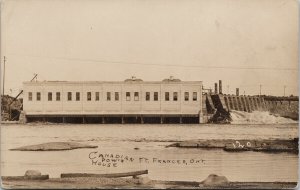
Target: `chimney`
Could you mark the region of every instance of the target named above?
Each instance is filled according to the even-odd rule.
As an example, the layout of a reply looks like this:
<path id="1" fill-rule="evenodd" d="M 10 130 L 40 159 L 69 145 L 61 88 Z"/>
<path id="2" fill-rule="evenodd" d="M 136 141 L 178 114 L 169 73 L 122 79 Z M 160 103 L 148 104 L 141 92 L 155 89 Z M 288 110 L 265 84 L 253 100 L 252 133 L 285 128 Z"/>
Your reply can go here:
<path id="1" fill-rule="evenodd" d="M 236 88 L 236 96 L 239 96 L 239 88 Z"/>
<path id="2" fill-rule="evenodd" d="M 222 80 L 219 80 L 219 93 L 222 94 Z"/>
<path id="3" fill-rule="evenodd" d="M 218 85 L 219 84 L 215 83 L 215 94 L 218 94 Z"/>

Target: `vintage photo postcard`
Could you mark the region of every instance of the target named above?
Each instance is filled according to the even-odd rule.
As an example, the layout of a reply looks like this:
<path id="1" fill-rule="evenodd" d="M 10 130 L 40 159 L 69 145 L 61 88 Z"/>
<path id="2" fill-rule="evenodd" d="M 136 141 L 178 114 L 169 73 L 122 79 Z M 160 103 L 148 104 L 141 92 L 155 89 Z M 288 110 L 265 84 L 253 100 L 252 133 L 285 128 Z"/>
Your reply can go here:
<path id="1" fill-rule="evenodd" d="M 298 68 L 299 4 L 294 0 L 42 0 L 1 0 L 1 148 L 1 188 L 6 189 L 291 189 L 296 188 L 299 179 L 298 168 L 299 113 Z"/>

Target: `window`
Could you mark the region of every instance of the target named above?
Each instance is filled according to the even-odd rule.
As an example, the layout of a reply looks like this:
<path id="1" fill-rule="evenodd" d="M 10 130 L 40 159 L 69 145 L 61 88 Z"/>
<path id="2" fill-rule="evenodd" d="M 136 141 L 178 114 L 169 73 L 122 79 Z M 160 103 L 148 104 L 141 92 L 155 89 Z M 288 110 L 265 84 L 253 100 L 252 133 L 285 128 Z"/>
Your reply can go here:
<path id="1" fill-rule="evenodd" d="M 41 101 L 41 93 L 39 92 L 37 92 L 37 101 Z"/>
<path id="2" fill-rule="evenodd" d="M 150 92 L 146 92 L 146 101 L 150 101 Z"/>
<path id="3" fill-rule="evenodd" d="M 92 97 L 91 92 L 87 92 L 87 101 L 91 101 L 92 98 L 91 95 Z"/>
<path id="4" fill-rule="evenodd" d="M 48 101 L 52 101 L 52 92 L 48 92 Z"/>
<path id="5" fill-rule="evenodd" d="M 173 101 L 177 101 L 178 99 L 178 92 L 173 92 Z"/>
<path id="6" fill-rule="evenodd" d="M 28 92 L 28 101 L 32 101 L 32 92 Z"/>
<path id="7" fill-rule="evenodd" d="M 169 101 L 169 92 L 165 92 L 165 101 Z"/>
<path id="8" fill-rule="evenodd" d="M 60 92 L 56 92 L 56 101 L 60 101 Z"/>
<path id="9" fill-rule="evenodd" d="M 158 92 L 154 92 L 154 101 L 158 101 Z"/>
<path id="10" fill-rule="evenodd" d="M 95 101 L 99 101 L 100 97 L 99 92 L 96 92 L 95 95 Z"/>
<path id="11" fill-rule="evenodd" d="M 107 101 L 111 101 L 111 92 L 107 92 Z"/>
<path id="12" fill-rule="evenodd" d="M 115 101 L 119 101 L 119 92 L 115 92 Z"/>
<path id="13" fill-rule="evenodd" d="M 184 94 L 185 98 L 185 101 L 189 101 L 189 92 L 185 92 Z"/>
<path id="14" fill-rule="evenodd" d="M 130 101 L 130 92 L 126 92 L 126 101 Z"/>
<path id="15" fill-rule="evenodd" d="M 72 101 L 72 92 L 68 92 L 68 101 Z"/>
<path id="16" fill-rule="evenodd" d="M 139 101 L 139 93 L 138 92 L 134 92 L 134 101 Z"/>
<path id="17" fill-rule="evenodd" d="M 80 101 L 80 92 L 76 92 L 76 101 Z"/>
<path id="18" fill-rule="evenodd" d="M 193 92 L 193 101 L 197 101 L 197 92 Z"/>

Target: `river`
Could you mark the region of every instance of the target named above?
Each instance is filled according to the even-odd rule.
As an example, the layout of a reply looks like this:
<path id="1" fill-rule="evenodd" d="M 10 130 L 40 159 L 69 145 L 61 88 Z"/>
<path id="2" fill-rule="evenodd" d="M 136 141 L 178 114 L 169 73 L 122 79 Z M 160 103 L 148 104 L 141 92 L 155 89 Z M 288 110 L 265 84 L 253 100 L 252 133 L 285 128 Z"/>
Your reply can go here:
<path id="1" fill-rule="evenodd" d="M 52 177 L 58 177 L 62 173 L 72 172 L 103 173 L 123 172 L 147 169 L 149 170 L 148 178 L 161 180 L 200 181 L 204 179 L 210 174 L 224 175 L 231 181 L 251 182 L 298 181 L 298 155 L 289 153 L 236 152 L 226 152 L 220 149 L 190 149 L 166 148 L 165 146 L 177 141 L 196 139 L 232 139 L 233 141 L 241 139 L 289 139 L 298 137 L 298 124 L 263 124 L 241 125 L 237 124 L 223 125 L 204 124 L 186 125 L 169 125 L 111 124 L 91 124 L 87 125 L 79 124 L 49 124 L 1 125 L 1 176 L 22 175 L 29 169 L 39 170 L 44 174 L 48 174 Z M 45 151 L 41 152 L 35 151 L 10 151 L 9 149 L 27 145 L 49 142 L 59 142 L 61 141 L 70 141 L 99 146 L 95 149 L 80 149 L 64 151 Z M 110 165 L 100 163 L 101 158 L 97 164 L 90 159 L 100 155 L 116 158 L 121 156 L 125 161 Z"/>

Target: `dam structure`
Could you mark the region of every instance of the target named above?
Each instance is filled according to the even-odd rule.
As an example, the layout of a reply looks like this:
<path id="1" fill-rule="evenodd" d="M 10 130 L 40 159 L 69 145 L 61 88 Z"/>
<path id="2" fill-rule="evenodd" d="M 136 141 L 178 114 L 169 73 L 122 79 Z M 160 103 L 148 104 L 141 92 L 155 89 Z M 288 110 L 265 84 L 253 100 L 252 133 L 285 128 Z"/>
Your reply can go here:
<path id="1" fill-rule="evenodd" d="M 109 81 L 83 81 L 79 82 L 57 81 L 46 81 L 40 82 L 36 81 L 26 82 L 23 83 L 24 94 L 23 103 L 23 110 L 20 117 L 26 122 L 40 121 L 45 122 L 72 123 L 203 123 L 207 122 L 203 116 L 203 107 L 206 107 L 202 99 L 202 81 L 182 81 L 173 77 L 168 78 L 161 81 L 145 81 L 134 77 L 119 82 Z"/>

